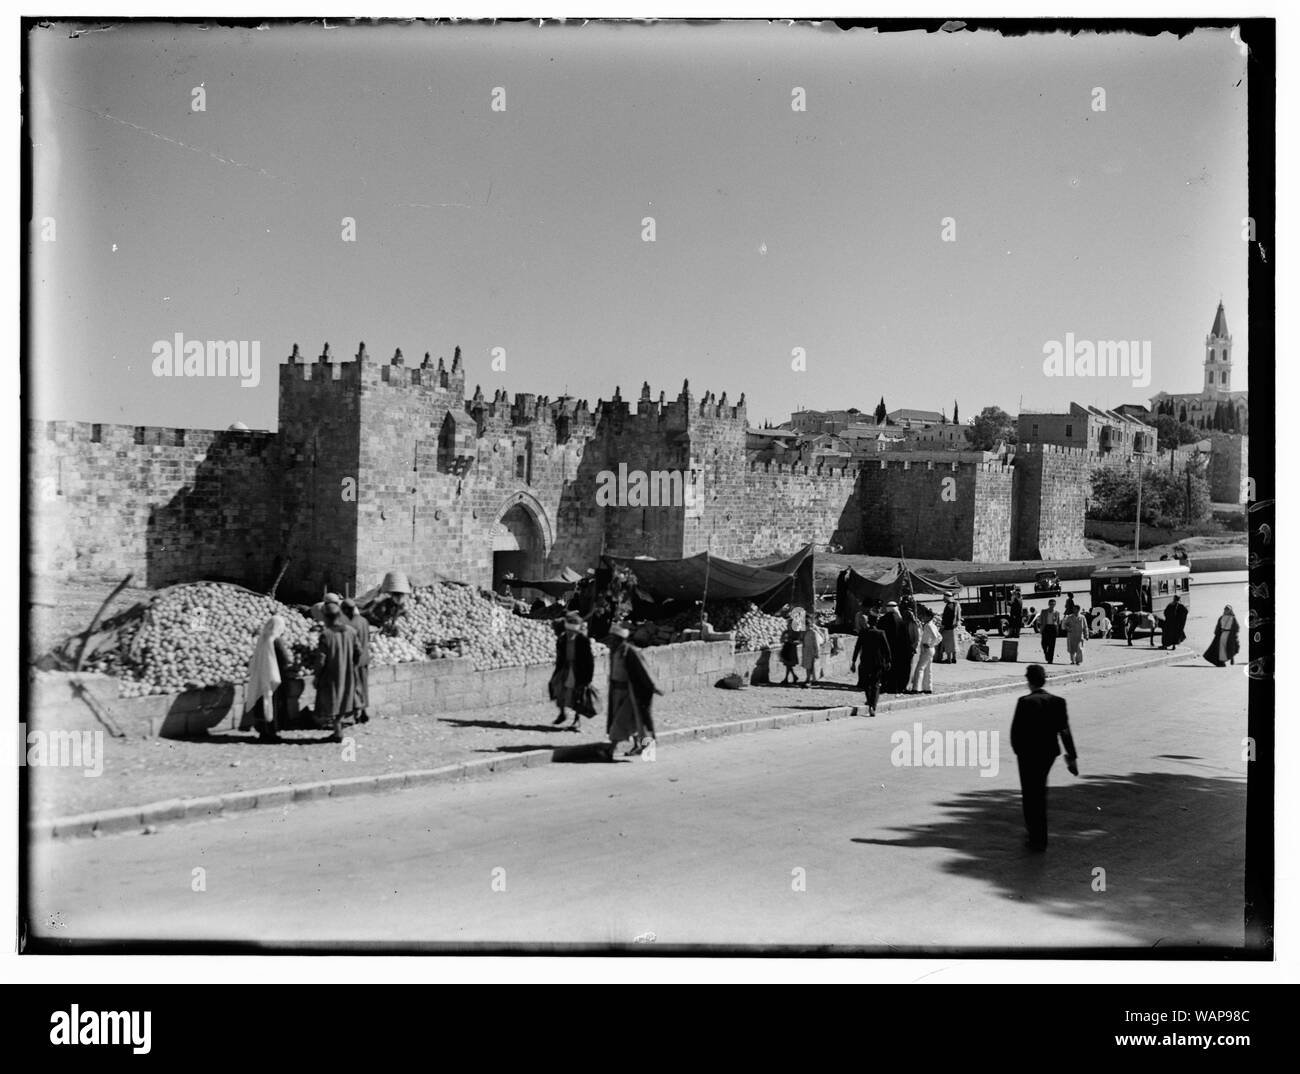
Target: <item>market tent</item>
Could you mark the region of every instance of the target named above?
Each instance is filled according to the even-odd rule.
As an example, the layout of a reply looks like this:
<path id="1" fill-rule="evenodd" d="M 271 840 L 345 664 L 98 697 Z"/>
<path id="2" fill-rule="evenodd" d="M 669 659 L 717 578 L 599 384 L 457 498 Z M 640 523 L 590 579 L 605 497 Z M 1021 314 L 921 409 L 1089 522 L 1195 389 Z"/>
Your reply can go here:
<path id="1" fill-rule="evenodd" d="M 706 552 L 682 559 L 654 559 L 635 557 L 604 556 L 607 562 L 629 570 L 635 575 L 637 587 L 655 601 L 681 600 L 698 601 L 706 598 L 711 601 L 745 599 L 764 607 L 779 606 L 786 603 L 811 605 L 813 590 L 813 546 L 809 544 L 792 556 L 775 564 L 759 567 L 723 559 Z"/>
<path id="2" fill-rule="evenodd" d="M 570 592 L 583 580 L 585 576 L 565 566 L 555 575 L 547 579 L 527 580 L 508 579 L 508 583 L 512 589 L 518 590 L 526 588 L 536 589 L 553 597 L 562 597 Z"/>
<path id="3" fill-rule="evenodd" d="M 927 577 L 913 571 L 901 561 L 874 577 L 865 577 L 850 567 L 841 572 L 837 579 L 836 598 L 836 616 L 841 623 L 852 626 L 860 609 L 899 600 L 910 591 L 913 596 L 955 594 L 962 588 L 956 576 L 941 580 Z"/>

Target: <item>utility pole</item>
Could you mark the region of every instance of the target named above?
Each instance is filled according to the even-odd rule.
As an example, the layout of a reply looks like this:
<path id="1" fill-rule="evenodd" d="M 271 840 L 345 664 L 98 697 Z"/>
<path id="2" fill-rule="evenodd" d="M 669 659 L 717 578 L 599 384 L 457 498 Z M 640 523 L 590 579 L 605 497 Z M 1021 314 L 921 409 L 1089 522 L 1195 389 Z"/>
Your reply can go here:
<path id="1" fill-rule="evenodd" d="M 1140 537 L 1142 494 L 1142 467 L 1140 458 L 1137 462 L 1138 474 L 1137 497 L 1137 507 L 1135 523 L 1135 532 L 1134 547 L 1135 553 L 1140 559 Z"/>

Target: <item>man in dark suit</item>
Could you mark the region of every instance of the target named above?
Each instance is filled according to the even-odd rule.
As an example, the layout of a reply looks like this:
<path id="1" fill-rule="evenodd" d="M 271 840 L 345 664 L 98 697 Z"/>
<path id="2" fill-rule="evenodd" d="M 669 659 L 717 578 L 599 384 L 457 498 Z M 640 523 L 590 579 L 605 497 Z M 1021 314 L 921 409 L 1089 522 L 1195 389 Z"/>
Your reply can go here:
<path id="1" fill-rule="evenodd" d="M 1065 700 L 1044 690 L 1046 675 L 1042 665 L 1032 664 L 1025 670 L 1030 692 L 1018 700 L 1011 727 L 1011 746 L 1017 758 L 1022 790 L 1022 803 L 1027 832 L 1026 847 L 1034 852 L 1045 851 L 1047 844 L 1047 781 L 1050 770 L 1063 745 L 1068 771 L 1078 776 L 1077 756 L 1068 723 Z"/>
<path id="2" fill-rule="evenodd" d="M 882 680 L 890 669 L 892 656 L 890 644 L 885 635 L 878 627 L 876 616 L 868 614 L 864 628 L 860 633 L 851 660 L 850 672 L 857 670 L 859 686 L 865 694 L 870 716 L 875 716 Z"/>

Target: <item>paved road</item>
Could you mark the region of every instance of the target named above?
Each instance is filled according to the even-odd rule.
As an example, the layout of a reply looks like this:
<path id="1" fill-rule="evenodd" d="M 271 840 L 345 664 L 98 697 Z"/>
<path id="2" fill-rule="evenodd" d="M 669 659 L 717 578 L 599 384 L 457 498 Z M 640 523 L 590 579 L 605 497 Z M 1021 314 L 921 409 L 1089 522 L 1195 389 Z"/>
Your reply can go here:
<path id="1" fill-rule="evenodd" d="M 554 765 L 481 781 L 235 817 L 138 836 L 39 844 L 33 857 L 33 932 L 50 937 L 443 943 L 624 944 L 653 933 L 657 944 L 843 945 L 904 952 L 920 949 L 1239 944 L 1242 940 L 1246 680 L 1241 669 L 1215 669 L 1190 653 L 1182 663 L 1067 690 L 1083 775 L 1076 780 L 1058 763 L 1051 777 L 1052 848 L 1043 856 L 1024 852 L 1016 769 L 1007 741 L 1011 697 L 952 703 L 916 712 L 758 733 L 662 749 L 655 764 Z M 895 732 L 913 732 L 919 720 L 924 731 L 997 732 L 998 767 L 894 766 Z"/>

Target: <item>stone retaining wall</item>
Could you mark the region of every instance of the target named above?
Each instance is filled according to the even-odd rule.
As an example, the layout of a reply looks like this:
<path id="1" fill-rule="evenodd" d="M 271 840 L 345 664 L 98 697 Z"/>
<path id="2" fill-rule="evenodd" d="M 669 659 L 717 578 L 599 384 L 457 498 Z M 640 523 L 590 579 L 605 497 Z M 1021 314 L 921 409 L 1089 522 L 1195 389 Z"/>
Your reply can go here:
<path id="1" fill-rule="evenodd" d="M 33 678 L 26 718 L 29 729 L 62 730 L 105 729 L 88 703 L 79 696 L 73 685 L 79 682 L 92 694 L 114 727 L 131 737 L 183 737 L 238 728 L 244 704 L 243 685 L 230 685 L 138 698 L 120 698 L 117 680 L 104 675 L 43 673 Z M 425 714 L 438 716 L 533 701 L 545 697 L 552 664 L 478 671 L 469 659 L 445 659 L 374 667 L 370 671 L 370 713 L 374 716 Z M 643 649 L 657 683 L 666 693 L 712 686 L 737 666 L 731 641 L 723 642 L 689 642 Z M 595 684 L 604 698 L 609 658 L 603 653 L 596 657 Z M 314 688 L 309 679 L 298 703 L 303 706 L 314 704 Z"/>

